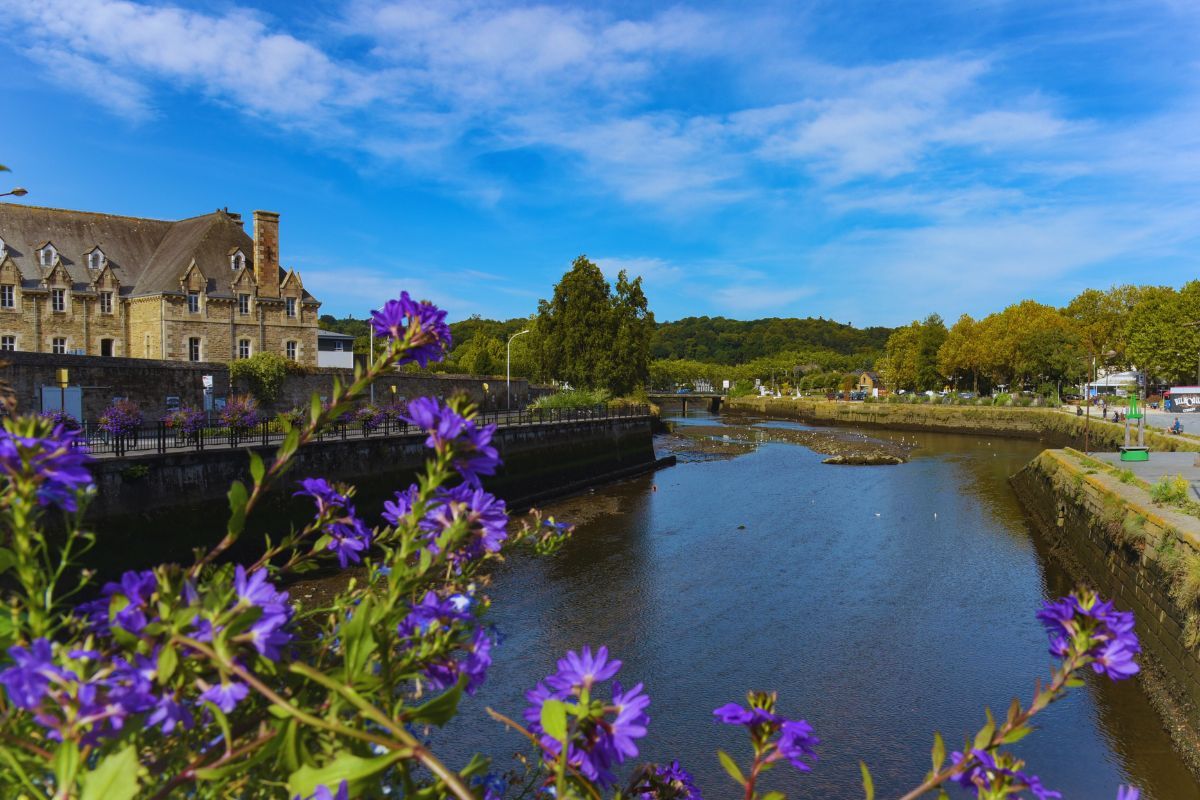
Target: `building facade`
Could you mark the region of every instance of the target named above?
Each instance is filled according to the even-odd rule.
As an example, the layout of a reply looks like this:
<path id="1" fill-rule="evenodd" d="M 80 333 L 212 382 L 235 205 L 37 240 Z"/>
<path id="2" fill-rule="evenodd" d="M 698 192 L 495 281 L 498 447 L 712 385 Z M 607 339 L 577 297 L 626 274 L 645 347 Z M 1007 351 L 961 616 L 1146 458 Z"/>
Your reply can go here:
<path id="1" fill-rule="evenodd" d="M 229 361 L 271 351 L 310 367 L 317 364 L 317 326 L 319 302 L 304 289 L 299 273 L 279 264 L 279 214 L 255 210 L 253 239 L 245 233 L 241 216 L 224 210 L 174 222 L 0 203 L 0 351 L 20 351 L 192 361 Z"/>

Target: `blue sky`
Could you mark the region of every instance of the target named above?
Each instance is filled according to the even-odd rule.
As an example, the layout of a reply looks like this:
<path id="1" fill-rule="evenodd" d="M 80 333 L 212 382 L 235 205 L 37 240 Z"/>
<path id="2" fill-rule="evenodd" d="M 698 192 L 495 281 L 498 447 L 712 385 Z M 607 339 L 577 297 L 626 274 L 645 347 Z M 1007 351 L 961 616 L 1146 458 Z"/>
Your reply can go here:
<path id="1" fill-rule="evenodd" d="M 404 288 L 444 305 L 454 318 L 528 315 L 577 254 L 586 253 L 612 275 L 623 266 L 642 276 L 659 319 L 705 314 L 744 318 L 811 315 L 864 324 L 899 324 L 931 312 L 983 314 L 1025 297 L 1060 305 L 1082 288 L 1128 281 L 1177 285 L 1196 277 L 1200 239 L 1200 5 L 1190 0 L 812 2 L 748 4 L 413 2 L 407 0 L 144 2 L 108 0 L 0 0 L 0 157 L 36 204 L 166 218 L 191 216 L 219 207 L 281 211 L 282 256 L 332 314 L 361 313 Z"/>

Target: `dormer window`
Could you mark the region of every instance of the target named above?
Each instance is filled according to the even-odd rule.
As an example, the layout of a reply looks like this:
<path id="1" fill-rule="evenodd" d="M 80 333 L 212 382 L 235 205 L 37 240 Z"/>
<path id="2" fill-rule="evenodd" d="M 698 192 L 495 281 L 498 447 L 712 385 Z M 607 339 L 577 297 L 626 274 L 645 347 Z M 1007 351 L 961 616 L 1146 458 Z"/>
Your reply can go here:
<path id="1" fill-rule="evenodd" d="M 46 243 L 38 252 L 40 265 L 48 267 L 52 266 L 57 256 L 56 250 L 52 244 Z"/>
<path id="2" fill-rule="evenodd" d="M 231 268 L 234 270 L 241 270 L 245 265 L 245 255 L 239 250 L 231 254 Z"/>
<path id="3" fill-rule="evenodd" d="M 87 254 L 87 264 L 89 269 L 96 270 L 103 268 L 106 262 L 106 256 L 99 248 L 95 248 Z"/>
<path id="4" fill-rule="evenodd" d="M 7 246 L 4 240 L 0 237 L 0 259 L 4 258 L 7 252 Z"/>

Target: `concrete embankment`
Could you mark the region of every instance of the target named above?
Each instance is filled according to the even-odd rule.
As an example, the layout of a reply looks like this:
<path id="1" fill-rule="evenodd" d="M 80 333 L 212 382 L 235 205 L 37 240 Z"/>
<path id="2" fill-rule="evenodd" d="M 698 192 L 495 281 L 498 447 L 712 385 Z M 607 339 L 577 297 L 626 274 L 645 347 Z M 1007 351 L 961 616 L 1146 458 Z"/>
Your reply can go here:
<path id="1" fill-rule="evenodd" d="M 918 430 L 962 434 L 971 434 L 1039 440 L 1051 445 L 1083 447 L 1085 426 L 1088 430 L 1090 448 L 1096 450 L 1116 450 L 1124 441 L 1124 425 L 1101 421 L 1094 416 L 1089 420 L 1055 409 L 1039 408 L 840 402 L 822 400 L 758 397 L 730 398 L 725 409 L 731 413 L 751 413 L 780 418 L 794 419 L 815 424 L 882 427 L 898 430 Z M 1200 451 L 1200 439 L 1148 431 L 1146 444 L 1157 451 Z"/>
<path id="2" fill-rule="evenodd" d="M 99 493 L 88 512 L 88 521 L 97 531 L 96 565 L 103 570 L 109 561 L 120 569 L 188 557 L 191 547 L 210 542 L 223 531 L 227 510 L 225 495 L 232 480 L 249 481 L 247 451 L 226 449 L 100 460 L 93 469 Z M 504 462 L 497 474 L 484 485 L 513 506 L 656 467 L 650 416 L 547 423 L 499 428 L 493 440 Z M 299 449 L 288 477 L 251 517 L 247 528 L 256 547 L 263 532 L 279 533 L 311 516 L 311 502 L 290 497 L 295 480 L 313 475 L 356 485 L 356 505 L 369 524 L 374 524 L 384 499 L 413 482 L 425 459 L 424 434 L 316 442 Z M 268 462 L 274 455 L 274 448 L 253 447 Z"/>
<path id="3" fill-rule="evenodd" d="M 1200 578 L 1200 518 L 1175 507 L 1154 504 L 1144 486 L 1130 480 L 1130 475 L 1072 450 L 1046 450 L 1011 479 L 1019 498 L 1056 556 L 1077 581 L 1090 585 L 1121 608 L 1135 612 L 1138 635 L 1144 647 L 1142 682 L 1193 770 L 1200 774 Z"/>

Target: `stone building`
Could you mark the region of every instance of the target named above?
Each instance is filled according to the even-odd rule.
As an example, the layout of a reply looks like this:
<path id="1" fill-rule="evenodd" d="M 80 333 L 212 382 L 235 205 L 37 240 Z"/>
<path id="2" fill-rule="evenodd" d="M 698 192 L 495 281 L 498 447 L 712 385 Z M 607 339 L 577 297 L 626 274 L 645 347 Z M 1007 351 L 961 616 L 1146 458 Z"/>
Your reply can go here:
<path id="1" fill-rule="evenodd" d="M 279 214 L 255 210 L 253 239 L 245 233 L 241 216 L 225 209 L 175 222 L 0 203 L 0 350 L 193 361 L 229 361 L 269 350 L 308 366 L 317 365 L 317 326 L 319 302 L 303 288 L 299 273 L 279 266 Z"/>

